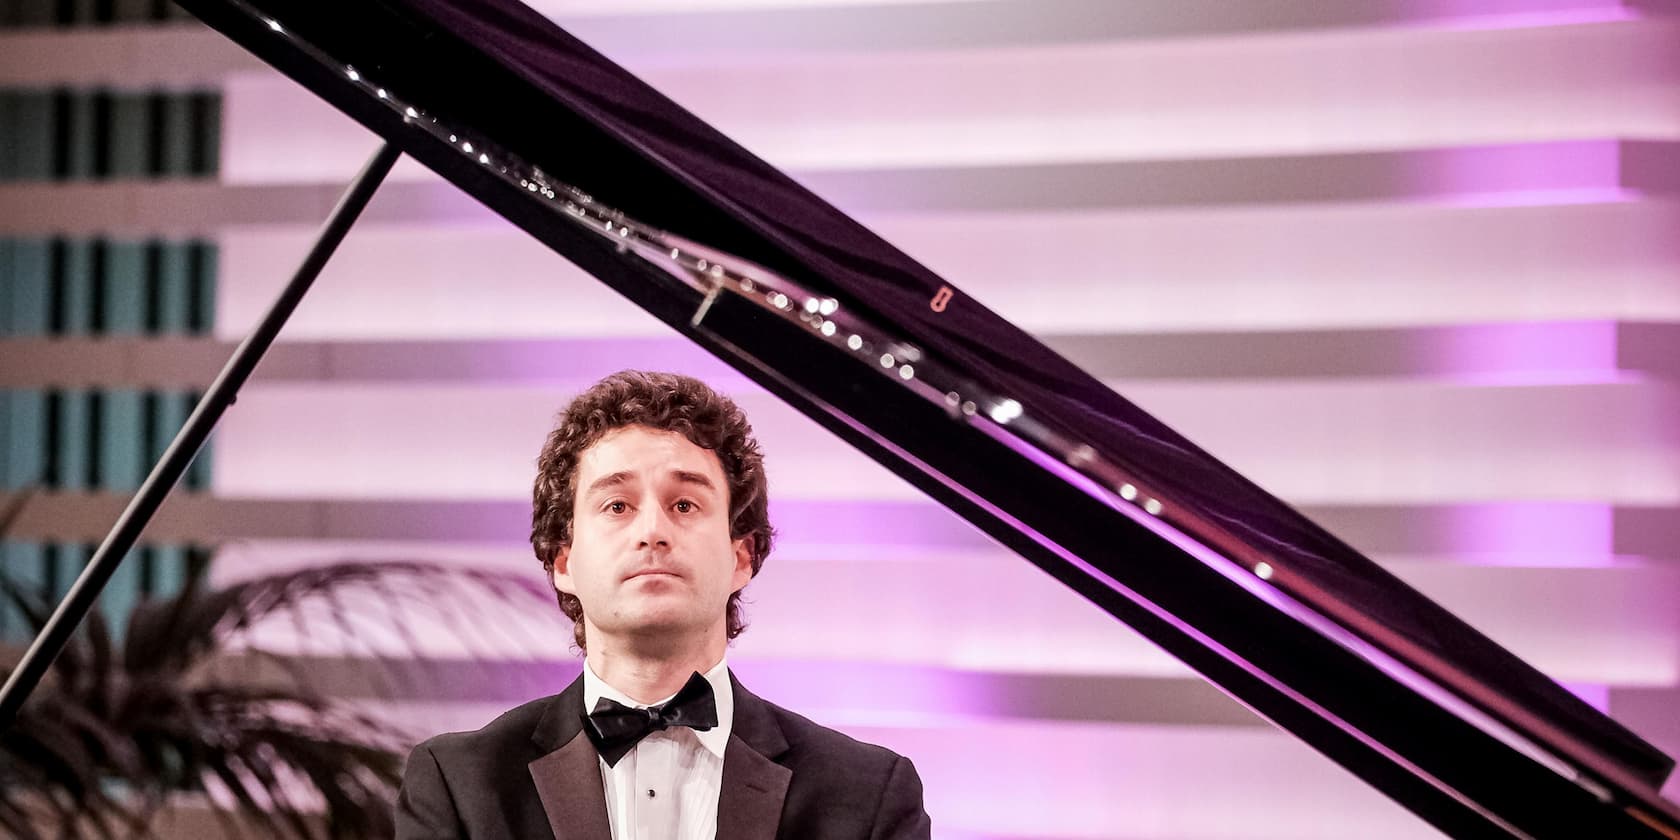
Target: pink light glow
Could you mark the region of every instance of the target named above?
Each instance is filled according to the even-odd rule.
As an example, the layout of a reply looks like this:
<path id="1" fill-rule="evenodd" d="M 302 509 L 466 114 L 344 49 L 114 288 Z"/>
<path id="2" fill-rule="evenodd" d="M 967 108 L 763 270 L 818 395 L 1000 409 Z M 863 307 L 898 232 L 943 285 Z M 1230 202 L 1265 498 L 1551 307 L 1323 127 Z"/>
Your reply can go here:
<path id="1" fill-rule="evenodd" d="M 1447 528 L 1458 553 L 1468 558 L 1481 555 L 1487 565 L 1566 565 L 1576 567 L 1607 566 L 1614 564 L 1613 508 L 1609 504 L 1562 503 L 1488 504 L 1461 509 Z"/>
<path id="2" fill-rule="evenodd" d="M 1466 6 L 1463 16 L 1445 17 L 1429 21 L 1430 28 L 1445 30 L 1480 30 L 1530 28 L 1579 25 L 1644 19 L 1647 15 L 1627 0 L 1599 0 L 1590 3 L 1585 0 L 1554 9 L 1475 12 L 1498 4 L 1494 3 L 1458 4 Z"/>
<path id="3" fill-rule="evenodd" d="M 1448 149 L 1416 157 L 1412 162 L 1410 180 L 1417 192 L 1428 195 L 1460 196 L 1497 195 L 1508 193 L 1570 194 L 1579 191 L 1599 191 L 1618 187 L 1621 182 L 1621 145 L 1615 140 L 1589 140 Z"/>

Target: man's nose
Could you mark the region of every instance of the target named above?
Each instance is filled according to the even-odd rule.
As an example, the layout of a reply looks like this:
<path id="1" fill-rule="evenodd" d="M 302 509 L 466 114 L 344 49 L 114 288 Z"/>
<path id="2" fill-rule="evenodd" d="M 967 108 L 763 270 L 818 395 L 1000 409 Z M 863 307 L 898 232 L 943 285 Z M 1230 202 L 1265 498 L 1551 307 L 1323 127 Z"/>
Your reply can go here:
<path id="1" fill-rule="evenodd" d="M 641 535 L 639 547 L 661 547 L 670 548 L 669 537 L 671 521 L 666 512 L 660 504 L 655 503 L 642 506 L 638 519 L 638 525 Z"/>

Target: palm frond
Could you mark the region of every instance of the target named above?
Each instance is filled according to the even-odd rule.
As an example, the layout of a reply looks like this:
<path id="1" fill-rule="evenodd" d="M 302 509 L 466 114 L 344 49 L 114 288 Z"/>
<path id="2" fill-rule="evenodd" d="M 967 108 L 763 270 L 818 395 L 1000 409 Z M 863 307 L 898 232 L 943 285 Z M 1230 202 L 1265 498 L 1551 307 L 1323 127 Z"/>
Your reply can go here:
<path id="1" fill-rule="evenodd" d="M 31 826 L 50 825 L 62 834 L 146 836 L 152 817 L 174 791 L 205 791 L 230 832 L 240 816 L 265 837 L 386 837 L 391 832 L 391 808 L 409 734 L 329 698 L 297 662 L 259 644 L 263 629 L 290 623 L 300 644 L 335 639 L 378 668 L 375 680 L 384 681 L 389 659 L 422 657 L 425 645 L 414 627 L 445 628 L 470 650 L 524 643 L 525 650 L 541 650 L 541 640 L 522 638 L 485 614 L 551 609 L 550 592 L 523 577 L 428 563 L 349 561 L 279 573 L 214 588 L 195 578 L 175 597 L 144 602 L 131 612 L 119 652 L 102 615 L 91 614 L 11 728 L 0 735 L 0 831 L 22 837 L 34 836 Z M 47 613 L 38 596 L 0 575 L 0 595 L 39 632 Z M 217 665 L 233 654 L 270 667 L 267 678 L 236 677 Z M 370 634 L 386 646 L 383 652 L 368 641 Z"/>

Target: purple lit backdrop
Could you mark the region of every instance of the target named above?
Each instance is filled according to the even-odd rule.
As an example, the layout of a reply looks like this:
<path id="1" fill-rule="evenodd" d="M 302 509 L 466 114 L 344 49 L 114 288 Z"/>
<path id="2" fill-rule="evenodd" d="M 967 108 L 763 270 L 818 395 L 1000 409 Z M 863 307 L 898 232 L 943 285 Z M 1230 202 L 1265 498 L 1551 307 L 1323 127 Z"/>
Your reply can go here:
<path id="1" fill-rule="evenodd" d="M 1006 316 L 1043 336 L 1094 342 L 1090 363 L 1117 388 L 1668 751 L 1680 750 L 1680 724 L 1659 712 L 1680 686 L 1680 573 L 1673 556 L 1680 473 L 1672 358 L 1680 358 L 1680 241 L 1670 145 L 1680 141 L 1680 24 L 1654 4 L 1552 0 L 1361 5 L 1355 22 L 1303 2 L 1296 22 L 1241 21 L 1219 3 L 1142 4 L 1138 34 L 1113 10 L 1087 24 L 1042 22 L 1062 4 L 950 2 L 919 7 L 926 30 L 883 30 L 897 4 L 836 3 L 822 11 L 770 0 L 738 10 L 554 9 L 664 91 L 809 184 Z M 657 367 L 699 374 L 738 397 L 766 444 L 781 546 L 748 592 L 752 627 L 730 654 L 742 678 L 762 693 L 915 758 L 942 838 L 1419 837 L 1427 827 L 1210 690 L 1165 656 L 534 243 L 407 165 L 384 206 L 344 245 L 286 335 L 343 348 L 329 375 L 256 385 L 218 432 L 215 489 L 228 498 L 318 500 L 323 523 L 358 501 L 424 505 L 424 520 L 405 532 L 241 541 L 224 550 L 217 576 L 346 556 L 432 556 L 538 574 L 521 530 L 534 454 L 554 410 L 578 387 L 621 366 Z M 271 73 L 240 73 L 226 80 L 225 181 L 262 190 L 341 181 L 373 145 L 367 134 Z M 308 240 L 310 226 L 281 220 L 223 229 L 218 331 L 232 338 L 248 327 Z M 407 703 L 419 728 L 477 726 L 508 702 Z M 531 665 L 552 682 L 576 672 L 563 640 Z M 359 341 L 419 341 L 420 349 L 372 356 Z M 1035 24 L 1000 35 L 989 14 L 1023 14 Z M 677 33 L 716 32 L 722 50 Z M 565 639 L 552 614 L 534 626 Z"/>

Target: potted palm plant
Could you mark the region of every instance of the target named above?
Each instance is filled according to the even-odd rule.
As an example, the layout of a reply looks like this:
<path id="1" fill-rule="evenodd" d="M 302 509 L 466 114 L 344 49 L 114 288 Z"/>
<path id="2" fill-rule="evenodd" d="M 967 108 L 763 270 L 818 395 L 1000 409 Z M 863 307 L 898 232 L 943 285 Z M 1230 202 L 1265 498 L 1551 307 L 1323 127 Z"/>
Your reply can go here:
<path id="1" fill-rule="evenodd" d="M 342 640 L 367 632 L 371 620 L 388 639 L 404 640 L 410 654 L 421 652 L 413 632 L 423 621 L 428 628 L 469 626 L 490 604 L 522 609 L 551 604 L 548 593 L 528 578 L 430 563 L 350 561 L 299 569 L 212 588 L 200 577 L 172 598 L 141 603 L 133 612 L 119 641 L 95 610 L 7 730 L 0 734 L 0 833 L 18 837 L 93 836 L 109 838 L 157 836 L 159 820 L 182 798 L 204 800 L 228 836 L 241 836 L 240 824 L 269 837 L 388 838 L 403 749 L 414 740 L 401 728 L 322 691 L 300 660 L 265 649 L 255 631 L 276 621 Z M 38 633 L 48 612 L 38 595 L 0 576 L 0 598 L 7 599 Z M 379 667 L 378 657 L 361 657 L 371 667 Z M 373 598 L 380 608 L 357 610 Z"/>

